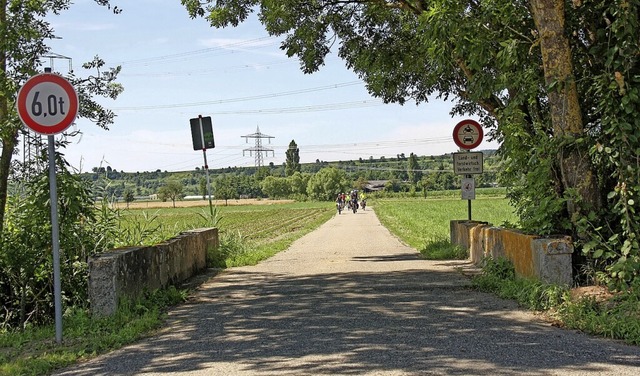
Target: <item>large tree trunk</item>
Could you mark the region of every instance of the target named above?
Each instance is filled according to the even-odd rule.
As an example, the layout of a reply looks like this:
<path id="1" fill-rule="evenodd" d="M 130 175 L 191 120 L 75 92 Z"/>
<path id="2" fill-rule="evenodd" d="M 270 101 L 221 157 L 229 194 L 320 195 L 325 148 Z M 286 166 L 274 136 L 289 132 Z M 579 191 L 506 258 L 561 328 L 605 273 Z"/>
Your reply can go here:
<path id="1" fill-rule="evenodd" d="M 560 140 L 569 142 L 562 142 L 562 146 L 558 152 L 558 163 L 560 167 L 562 183 L 565 193 L 576 191 L 580 200 L 580 204 L 570 199 L 567 209 L 574 223 L 582 213 L 590 209 L 598 209 L 600 205 L 600 196 L 595 173 L 587 150 L 572 141 L 585 135 L 584 130 L 578 93 L 573 73 L 571 49 L 565 28 L 565 11 L 564 0 L 530 0 L 531 10 L 539 34 L 545 80 L 548 90 L 548 96 L 554 136 Z"/>
<path id="2" fill-rule="evenodd" d="M 11 166 L 11 162 L 17 141 L 17 132 L 13 132 L 12 134 L 2 134 L 2 152 L 0 155 L 0 235 L 2 234 L 4 222 L 4 218 L 7 200 L 8 184 L 9 175 Z M 0 107 L 5 107 L 0 109 L 0 121 L 5 121 L 6 117 L 3 118 L 3 110 L 6 109 L 6 101 L 4 98 L 0 100 Z"/>
<path id="3" fill-rule="evenodd" d="M 15 147 L 15 143 L 8 130 L 9 120 L 9 101 L 5 94 L 0 93 L 0 137 L 2 140 L 2 152 L 0 156 L 0 236 L 2 233 L 4 222 L 4 217 L 7 199 L 8 179 L 12 155 Z M 6 87 L 5 83 L 7 79 L 6 71 L 7 65 L 7 59 L 6 52 L 0 48 L 0 87 Z M 7 0 L 0 0 L 0 29 L 6 28 L 6 16 Z"/>

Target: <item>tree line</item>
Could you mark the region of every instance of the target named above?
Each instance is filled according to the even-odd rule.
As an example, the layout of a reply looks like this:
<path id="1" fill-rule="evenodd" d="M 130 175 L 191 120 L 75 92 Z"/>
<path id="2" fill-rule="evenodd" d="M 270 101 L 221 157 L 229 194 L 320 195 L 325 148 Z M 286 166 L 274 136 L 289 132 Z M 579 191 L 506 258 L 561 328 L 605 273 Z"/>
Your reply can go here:
<path id="1" fill-rule="evenodd" d="M 423 156 L 399 154 L 394 157 L 375 158 L 371 157 L 342 161 L 317 161 L 313 163 L 299 163 L 299 148 L 296 154 L 287 155 L 287 161 L 280 165 L 271 164 L 259 168 L 253 167 L 231 167 L 209 170 L 212 186 L 212 194 L 218 199 L 236 199 L 242 197 L 262 198 L 267 197 L 275 198 L 322 199 L 315 194 L 308 195 L 307 186 L 312 177 L 325 169 L 330 168 L 340 171 L 341 179 L 349 183 L 339 191 L 349 188 L 362 187 L 369 181 L 387 181 L 385 190 L 389 192 L 399 192 L 458 189 L 460 185 L 460 176 L 453 173 L 453 155 Z M 150 172 L 123 172 L 109 166 L 105 167 L 94 167 L 91 172 L 79 174 L 84 179 L 91 182 L 97 200 L 106 197 L 111 199 L 129 201 L 145 199 L 153 195 L 159 195 L 159 198 L 173 201 L 186 196 L 200 196 L 204 198 L 207 194 L 205 171 L 199 168 L 191 171 L 171 172 L 158 170 Z M 498 173 L 500 161 L 494 150 L 485 150 L 484 155 L 484 174 L 476 176 L 476 186 L 481 187 L 498 186 Z"/>

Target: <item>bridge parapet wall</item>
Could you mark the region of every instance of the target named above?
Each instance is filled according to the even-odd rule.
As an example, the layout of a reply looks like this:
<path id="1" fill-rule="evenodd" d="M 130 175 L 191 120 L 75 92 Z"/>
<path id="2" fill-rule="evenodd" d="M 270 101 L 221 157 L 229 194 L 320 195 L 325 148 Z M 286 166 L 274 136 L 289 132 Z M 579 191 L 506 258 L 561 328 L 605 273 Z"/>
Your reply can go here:
<path id="1" fill-rule="evenodd" d="M 451 243 L 469 250 L 470 259 L 475 265 L 480 265 L 483 259 L 487 257 L 494 258 L 505 257 L 513 263 L 517 275 L 536 278 L 544 282 L 562 285 L 572 285 L 572 262 L 573 244 L 570 237 L 559 237 L 547 238 L 523 233 L 515 230 L 492 226 L 486 222 L 459 220 L 452 220 L 450 224 L 450 237 Z"/>
<path id="2" fill-rule="evenodd" d="M 139 296 L 145 291 L 150 291 L 178 284 L 201 272 L 207 268 L 207 250 L 212 247 L 217 248 L 219 244 L 218 228 L 207 228 L 188 231 L 157 245 L 145 247 L 129 247 L 116 249 L 93 256 L 88 260 L 89 276 L 89 295 L 92 314 L 99 316 L 107 316 L 115 313 L 122 298 L 135 298 Z"/>

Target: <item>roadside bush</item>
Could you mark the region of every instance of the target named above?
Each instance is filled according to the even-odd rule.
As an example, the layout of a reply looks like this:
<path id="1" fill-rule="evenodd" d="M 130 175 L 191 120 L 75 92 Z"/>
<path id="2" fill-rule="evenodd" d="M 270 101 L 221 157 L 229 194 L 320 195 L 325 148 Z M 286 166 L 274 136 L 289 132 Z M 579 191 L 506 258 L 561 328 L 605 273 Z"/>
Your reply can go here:
<path id="1" fill-rule="evenodd" d="M 47 169 L 26 182 L 9 197 L 0 247 L 0 298 L 3 302 L 0 323 L 1 328 L 19 328 L 48 322 L 53 318 L 54 304 L 49 176 Z M 60 264 L 63 305 L 70 306 L 84 307 L 88 304 L 87 289 L 87 257 L 112 245 L 100 220 L 101 215 L 96 212 L 89 184 L 71 173 L 62 159 L 57 157 L 57 181 L 59 225 Z"/>
<path id="2" fill-rule="evenodd" d="M 236 260 L 240 259 L 244 255 L 250 252 L 250 249 L 247 243 L 246 237 L 242 235 L 240 231 L 222 231 L 220 234 L 220 244 L 218 248 L 208 250 L 208 261 L 209 267 L 226 268 L 234 265 Z"/>
<path id="3" fill-rule="evenodd" d="M 0 375 L 47 375 L 60 368 L 120 347 L 146 336 L 153 330 L 161 326 L 168 308 L 185 301 L 187 297 L 187 291 L 171 287 L 146 293 L 138 299 L 123 301 L 114 315 L 98 318 L 90 315 L 87 309 L 73 308 L 67 309 L 63 318 L 64 340 L 61 345 L 51 340 L 54 330 L 53 325 L 31 326 L 23 330 L 0 330 Z"/>
<path id="4" fill-rule="evenodd" d="M 583 297 L 578 299 L 570 304 L 565 304 L 557 308 L 557 315 L 566 327 L 610 338 L 623 340 L 629 344 L 640 345 L 640 290 L 632 289 L 615 295 L 610 299 L 598 299 L 594 297 Z"/>
<path id="5" fill-rule="evenodd" d="M 507 259 L 502 257 L 500 258 L 485 258 L 483 261 L 483 266 L 481 275 L 474 277 L 472 283 L 477 289 L 494 293 L 502 298 L 516 300 L 520 305 L 529 309 L 540 311 L 547 310 L 562 304 L 568 299 L 567 289 L 561 286 L 546 284 L 536 280 L 516 277 L 514 265 Z"/>
<path id="6" fill-rule="evenodd" d="M 483 275 L 489 277 L 494 277 L 500 280 L 506 280 L 510 281 L 515 279 L 515 269 L 512 263 L 508 259 L 503 257 L 495 258 L 483 258 L 482 263 Z"/>

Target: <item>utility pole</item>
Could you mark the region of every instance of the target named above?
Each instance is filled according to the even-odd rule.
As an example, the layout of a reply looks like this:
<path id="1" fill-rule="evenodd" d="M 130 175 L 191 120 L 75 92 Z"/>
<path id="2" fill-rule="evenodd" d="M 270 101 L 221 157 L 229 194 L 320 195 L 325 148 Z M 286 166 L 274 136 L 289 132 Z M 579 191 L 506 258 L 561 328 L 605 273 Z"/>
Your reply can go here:
<path id="1" fill-rule="evenodd" d="M 264 165 L 263 156 L 264 151 L 267 155 L 270 151 L 274 157 L 275 153 L 273 149 L 264 147 L 262 145 L 262 139 L 268 139 L 270 144 L 271 139 L 276 137 L 271 136 L 261 133 L 258 125 L 257 128 L 256 133 L 247 135 L 241 137 L 245 138 L 247 143 L 249 138 L 255 139 L 255 146 L 251 148 L 243 149 L 243 156 L 245 156 L 245 152 L 249 152 L 249 156 L 253 154 L 251 153 L 255 153 L 255 166 L 260 167 Z"/>

